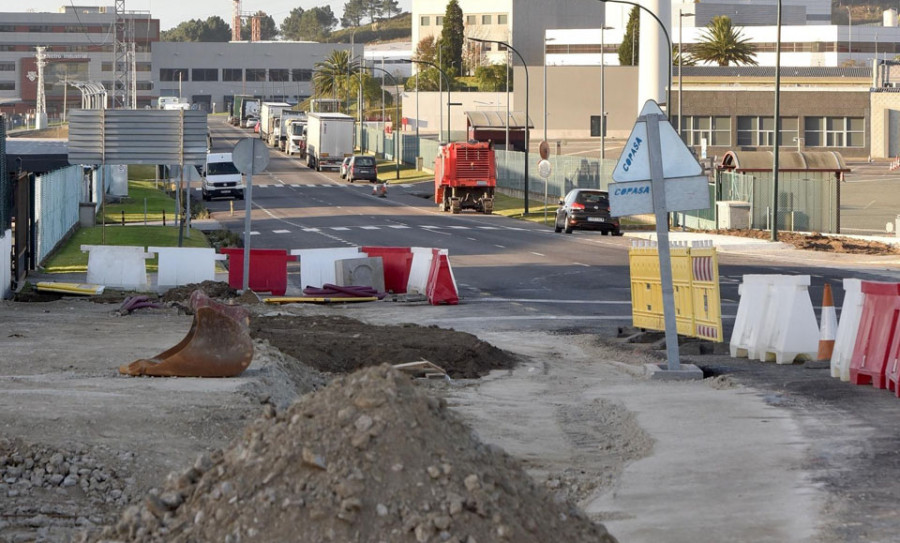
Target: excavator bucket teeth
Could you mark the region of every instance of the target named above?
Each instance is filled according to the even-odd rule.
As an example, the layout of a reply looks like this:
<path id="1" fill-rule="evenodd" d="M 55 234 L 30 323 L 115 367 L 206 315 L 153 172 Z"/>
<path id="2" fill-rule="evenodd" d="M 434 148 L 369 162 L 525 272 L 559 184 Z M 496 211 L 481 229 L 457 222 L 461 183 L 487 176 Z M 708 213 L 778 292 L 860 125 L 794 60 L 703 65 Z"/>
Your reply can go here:
<path id="1" fill-rule="evenodd" d="M 224 305 L 211 300 L 198 290 L 191 296 L 191 304 L 195 311 L 194 318 L 189 332 L 177 345 L 150 359 L 141 359 L 119 368 L 119 373 L 135 376 L 221 377 L 231 377 L 239 375 L 250 365 L 253 353 L 252 339 L 249 334 L 249 313 L 241 307 Z"/>

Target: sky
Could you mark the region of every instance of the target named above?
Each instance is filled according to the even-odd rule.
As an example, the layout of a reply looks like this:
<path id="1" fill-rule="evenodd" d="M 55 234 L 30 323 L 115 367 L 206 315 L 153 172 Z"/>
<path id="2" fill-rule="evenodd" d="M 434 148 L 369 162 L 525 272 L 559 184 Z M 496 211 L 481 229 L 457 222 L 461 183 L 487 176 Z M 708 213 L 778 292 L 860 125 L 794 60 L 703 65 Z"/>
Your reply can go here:
<path id="1" fill-rule="evenodd" d="M 173 28 L 183 21 L 194 19 L 205 19 L 216 14 L 230 24 L 233 1 L 227 0 L 125 0 L 125 11 L 149 11 L 152 17 L 160 20 L 162 31 Z M 265 11 L 269 15 L 279 24 L 289 15 L 291 10 L 299 6 L 305 9 L 321 6 L 331 5 L 336 17 L 340 19 L 345 1 L 330 2 L 326 0 L 242 0 L 242 11 L 247 12 Z M 115 0 L 29 0 L 25 2 L 13 2 L 13 0 L 3 0 L 0 4 L 0 11 L 14 12 L 18 11 L 57 12 L 63 5 L 90 6 L 115 6 Z M 404 11 L 411 11 L 411 0 L 399 0 L 399 6 Z"/>

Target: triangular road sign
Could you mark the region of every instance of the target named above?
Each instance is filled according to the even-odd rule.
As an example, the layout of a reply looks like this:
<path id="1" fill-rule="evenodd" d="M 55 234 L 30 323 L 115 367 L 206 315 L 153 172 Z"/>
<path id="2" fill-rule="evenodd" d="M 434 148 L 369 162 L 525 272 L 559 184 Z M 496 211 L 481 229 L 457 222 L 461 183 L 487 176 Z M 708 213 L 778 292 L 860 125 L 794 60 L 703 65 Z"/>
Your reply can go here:
<path id="1" fill-rule="evenodd" d="M 616 182 L 641 181 L 651 180 L 649 149 L 647 139 L 647 117 L 653 115 L 659 117 L 659 132 L 663 175 L 665 179 L 673 178 L 692 177 L 702 175 L 703 169 L 691 151 L 684 143 L 656 102 L 649 99 L 643 107 L 613 172 L 612 177 Z"/>

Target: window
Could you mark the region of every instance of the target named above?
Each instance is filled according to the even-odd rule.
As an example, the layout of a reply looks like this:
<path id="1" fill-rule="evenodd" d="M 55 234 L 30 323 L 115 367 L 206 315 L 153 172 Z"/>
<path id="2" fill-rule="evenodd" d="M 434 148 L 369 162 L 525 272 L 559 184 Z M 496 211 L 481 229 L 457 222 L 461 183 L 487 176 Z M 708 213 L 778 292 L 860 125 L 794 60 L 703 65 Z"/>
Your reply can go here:
<path id="1" fill-rule="evenodd" d="M 15 71 L 15 63 L 13 62 L 0 62 L 0 71 Z"/>
<path id="2" fill-rule="evenodd" d="M 153 89 L 153 86 L 152 82 L 148 81 L 138 81 L 137 80 L 136 85 L 137 90 L 149 91 Z"/>
<path id="3" fill-rule="evenodd" d="M 0 32 L 14 32 L 16 29 L 14 25 L 0 25 Z"/>
<path id="4" fill-rule="evenodd" d="M 289 69 L 269 69 L 269 81 L 278 82 L 285 81 L 289 80 Z"/>
<path id="5" fill-rule="evenodd" d="M 806 117 L 804 121 L 804 130 L 805 146 L 810 147 L 865 147 L 865 119 L 858 117 Z"/>
<path id="6" fill-rule="evenodd" d="M 218 81 L 218 69 L 200 68 L 192 69 L 192 81 Z"/>
<path id="7" fill-rule="evenodd" d="M 476 25 L 477 23 L 477 16 L 473 15 L 467 15 L 466 20 L 466 24 L 469 25 Z"/>
<path id="8" fill-rule="evenodd" d="M 298 82 L 307 81 L 311 81 L 313 71 L 310 69 L 292 69 L 291 72 L 292 77 L 292 81 Z"/>
<path id="9" fill-rule="evenodd" d="M 15 82 L 9 81 L 0 81 L 0 91 L 7 90 L 14 91 L 15 89 Z"/>
<path id="10" fill-rule="evenodd" d="M 243 69 L 223 68 L 222 71 L 222 81 L 236 81 L 238 82 L 243 81 Z"/>
<path id="11" fill-rule="evenodd" d="M 137 62 L 136 65 L 136 71 L 141 72 L 150 72 L 152 68 L 152 66 L 150 62 Z"/>
<path id="12" fill-rule="evenodd" d="M 497 24 L 502 25 L 504 25 L 508 23 L 508 15 L 504 14 L 501 14 L 497 16 Z"/>
<path id="13" fill-rule="evenodd" d="M 773 146 L 774 132 L 774 117 L 740 116 L 737 119 L 737 145 L 746 146 Z M 798 118 L 780 118 L 779 128 L 780 138 L 779 145 L 789 145 L 795 143 L 798 136 Z"/>
<path id="14" fill-rule="evenodd" d="M 187 69 L 179 69 L 162 68 L 160 71 L 160 81 L 164 82 L 183 81 L 189 81 L 189 75 Z"/>
<path id="15" fill-rule="evenodd" d="M 28 33 L 48 33 L 53 31 L 51 26 L 47 25 L 32 25 L 28 27 Z"/>
<path id="16" fill-rule="evenodd" d="M 421 16 L 420 19 L 420 26 L 429 26 L 430 24 L 430 17 L 428 16 Z"/>
<path id="17" fill-rule="evenodd" d="M 482 15 L 481 19 L 481 23 L 485 25 L 490 25 L 491 23 L 491 15 Z"/>
<path id="18" fill-rule="evenodd" d="M 437 26 L 441 26 L 443 25 L 444 17 L 442 16 L 436 16 L 435 19 L 435 25 Z"/>
<path id="19" fill-rule="evenodd" d="M 246 81 L 251 82 L 261 82 L 266 80 L 266 69 L 246 69 Z"/>
<path id="20" fill-rule="evenodd" d="M 730 146 L 731 142 L 730 138 L 731 134 L 731 117 L 686 116 L 681 120 L 682 128 L 682 137 L 687 145 L 696 146 L 702 145 L 702 139 L 706 139 L 707 145 L 714 146 Z"/>

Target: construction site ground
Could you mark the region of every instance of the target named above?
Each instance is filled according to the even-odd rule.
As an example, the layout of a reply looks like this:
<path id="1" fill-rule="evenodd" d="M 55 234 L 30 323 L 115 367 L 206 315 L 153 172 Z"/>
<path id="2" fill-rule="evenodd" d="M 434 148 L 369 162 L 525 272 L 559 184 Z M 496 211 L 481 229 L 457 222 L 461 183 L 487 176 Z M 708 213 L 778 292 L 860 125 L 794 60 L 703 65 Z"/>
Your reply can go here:
<path id="1" fill-rule="evenodd" d="M 135 378 L 118 375 L 117 366 L 158 353 L 182 340 L 192 320 L 182 309 L 186 294 L 175 292 L 159 307 L 119 314 L 121 298 L 108 293 L 103 304 L 69 296 L 55 301 L 0 303 L 2 366 L 0 370 L 0 470 L 0 541 L 76 541 L 86 532 L 96 541 L 105 526 L 110 540 L 175 541 L 175 527 L 222 525 L 201 520 L 217 515 L 230 519 L 244 539 L 222 532 L 194 532 L 214 541 L 264 541 L 258 526 L 275 525 L 287 506 L 258 507 L 249 499 L 247 514 L 173 492 L 185 485 L 196 495 L 254 492 L 276 504 L 304 503 L 303 515 L 289 516 L 309 529 L 297 541 L 544 541 L 534 523 L 550 525 L 573 541 L 609 541 L 601 527 L 588 527 L 578 509 L 621 541 L 864 541 L 896 529 L 883 502 L 865 491 L 858 471 L 846 469 L 873 455 L 855 456 L 872 429 L 859 427 L 839 408 L 796 396 L 761 379 L 728 355 L 684 356 L 709 369 L 709 378 L 699 382 L 663 383 L 643 380 L 644 364 L 660 362 L 659 354 L 586 333 L 492 330 L 486 319 L 473 330 L 410 323 L 452 323 L 456 312 L 482 309 L 385 302 L 340 306 L 262 305 L 250 294 L 231 300 L 251 308 L 255 351 L 252 366 L 240 377 L 227 379 Z M 424 360 L 446 368 L 451 378 L 416 380 L 416 390 L 440 404 L 400 404 L 393 412 L 362 416 L 351 390 L 369 383 L 387 397 L 407 394 L 382 375 L 350 379 L 345 404 L 331 395 L 296 411 L 332 413 L 335 423 L 323 415 L 303 436 L 270 437 L 294 419 L 288 406 L 339 376 L 362 367 Z M 242 467 L 251 459 L 266 465 L 267 455 L 290 449 L 306 467 L 317 465 L 316 442 L 323 446 L 322 462 L 341 467 L 345 480 L 323 481 L 301 477 L 306 493 L 299 497 L 284 489 L 285 479 Z M 781 367 L 778 378 L 808 388 L 828 383 L 827 368 Z M 455 425 L 457 416 L 470 425 L 479 445 L 471 445 Z M 528 475 L 497 459 L 504 449 Z M 430 503 L 416 490 L 424 485 L 438 500 Z M 445 435 L 452 427 L 455 447 L 452 451 Z M 358 446 L 360 428 L 371 445 Z M 232 296 L 225 285 L 213 295 Z M 334 436 L 348 430 L 346 445 Z M 823 408 L 829 417 L 808 416 Z M 407 501 L 397 486 L 411 489 Z"/>

